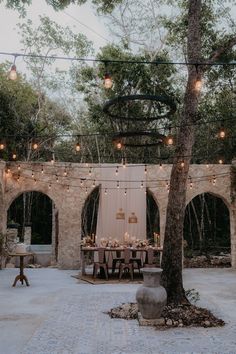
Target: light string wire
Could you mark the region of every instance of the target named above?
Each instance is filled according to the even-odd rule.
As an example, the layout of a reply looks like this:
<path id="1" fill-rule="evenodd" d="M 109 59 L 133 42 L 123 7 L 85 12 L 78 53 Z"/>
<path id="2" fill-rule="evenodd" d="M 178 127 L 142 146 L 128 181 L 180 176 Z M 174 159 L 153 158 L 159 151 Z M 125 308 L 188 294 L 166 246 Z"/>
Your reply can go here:
<path id="1" fill-rule="evenodd" d="M 166 183 L 170 181 L 169 178 L 156 179 L 150 179 L 144 178 L 140 180 L 121 180 L 117 178 L 117 176 L 113 179 L 103 179 L 92 177 L 78 176 L 70 176 L 68 170 L 65 170 L 63 174 L 59 174 L 58 171 L 51 173 L 44 171 L 43 172 L 44 175 L 50 176 L 55 179 L 56 177 L 56 182 L 49 181 L 51 182 L 46 181 L 46 183 L 53 183 L 58 185 L 58 181 L 60 177 L 60 179 L 75 180 L 79 180 L 83 183 L 89 182 L 96 183 L 106 182 L 121 183 L 140 183 L 140 186 L 144 183 L 156 183 L 160 182 L 161 183 L 165 182 Z M 210 179 L 222 178 L 230 175 L 230 172 L 223 172 L 219 173 L 213 173 L 205 175 L 199 176 L 193 176 L 189 175 L 188 178 L 191 183 L 196 183 L 209 180 Z M 39 181 L 41 179 L 37 179 L 35 175 L 37 173 L 42 175 L 42 166 L 41 169 L 36 170 L 28 168 L 24 168 L 18 169 L 15 172 L 11 171 L 12 175 L 24 178 L 29 178 L 34 180 L 36 179 Z M 31 177 L 26 175 L 22 175 L 23 171 L 28 171 L 32 173 Z M 130 187 L 136 189 L 140 189 L 140 187 L 134 187 Z M 9 169 L 6 169 L 6 175 Z M 40 182 L 45 182 L 44 180 Z M 115 187 L 111 189 L 116 189 Z M 64 173 L 66 172 L 66 176 Z M 122 188 L 125 189 L 126 187 Z"/>
<path id="2" fill-rule="evenodd" d="M 71 61 L 90 62 L 110 63 L 127 64 L 136 64 L 159 65 L 183 65 L 187 66 L 191 65 L 196 66 L 236 66 L 236 61 L 224 62 L 199 61 L 185 62 L 176 62 L 156 60 L 157 61 L 139 60 L 131 60 L 113 59 L 83 58 L 66 56 L 48 55 L 44 55 L 28 53 L 24 53 L 4 52 L 0 51 L 0 55 L 3 55 L 17 57 L 23 57 L 40 58 L 44 59 L 65 60 Z"/>

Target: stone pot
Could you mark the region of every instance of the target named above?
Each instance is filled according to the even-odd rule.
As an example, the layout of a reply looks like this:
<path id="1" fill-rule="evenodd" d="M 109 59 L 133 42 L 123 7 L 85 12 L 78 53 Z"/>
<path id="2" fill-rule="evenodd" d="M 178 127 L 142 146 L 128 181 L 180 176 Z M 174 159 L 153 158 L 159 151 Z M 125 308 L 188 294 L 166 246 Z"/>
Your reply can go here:
<path id="1" fill-rule="evenodd" d="M 136 293 L 136 299 L 138 304 L 138 308 L 141 313 L 142 317 L 146 319 L 156 319 L 160 318 L 162 312 L 165 305 L 166 305 L 167 295 L 165 288 L 160 285 L 160 280 L 162 269 L 160 268 L 142 268 L 141 270 L 143 274 L 144 280 L 144 284 L 140 287 L 138 289 Z"/>

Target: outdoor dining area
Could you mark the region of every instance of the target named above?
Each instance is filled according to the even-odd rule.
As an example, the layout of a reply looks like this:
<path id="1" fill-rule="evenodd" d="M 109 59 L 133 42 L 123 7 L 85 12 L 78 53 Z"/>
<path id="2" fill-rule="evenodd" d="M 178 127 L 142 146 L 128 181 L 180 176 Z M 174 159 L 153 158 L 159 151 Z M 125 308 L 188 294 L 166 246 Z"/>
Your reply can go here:
<path id="1" fill-rule="evenodd" d="M 159 243 L 160 239 L 158 233 L 154 233 L 153 242 L 146 239 L 141 240 L 134 237 L 130 237 L 128 233 L 126 232 L 122 241 L 110 238 L 101 238 L 99 244 L 97 244 L 95 235 L 84 237 L 81 247 L 81 272 L 82 276 L 86 276 L 86 264 L 89 259 L 92 264 L 92 275 L 93 279 L 99 278 L 103 278 L 109 281 L 109 279 L 116 279 L 120 280 L 123 278 L 128 278 L 134 281 L 134 277 L 141 276 L 140 269 L 144 267 L 156 267 L 160 266 L 162 250 Z"/>

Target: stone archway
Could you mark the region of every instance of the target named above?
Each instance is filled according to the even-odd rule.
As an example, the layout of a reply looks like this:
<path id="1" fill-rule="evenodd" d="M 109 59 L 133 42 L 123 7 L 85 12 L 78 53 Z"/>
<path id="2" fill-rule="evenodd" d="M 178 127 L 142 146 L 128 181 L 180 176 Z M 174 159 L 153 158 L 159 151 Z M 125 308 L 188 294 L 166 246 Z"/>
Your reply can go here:
<path id="1" fill-rule="evenodd" d="M 190 200 L 186 207 L 185 214 L 184 232 L 185 246 L 185 256 L 202 255 L 218 255 L 222 253 L 231 253 L 230 212 L 230 205 L 221 196 L 211 192 L 205 192 L 196 195 Z"/>
<path id="2" fill-rule="evenodd" d="M 12 226 L 14 227 L 14 223 L 19 226 L 17 234 L 17 240 L 23 242 L 28 246 L 29 250 L 35 254 L 34 259 L 35 262 L 43 266 L 51 265 L 51 262 L 57 260 L 58 232 L 58 218 L 56 217 L 58 213 L 52 200 L 50 197 L 40 191 L 32 191 L 28 190 L 19 194 L 12 200 L 7 209 L 7 233 L 13 233 Z"/>

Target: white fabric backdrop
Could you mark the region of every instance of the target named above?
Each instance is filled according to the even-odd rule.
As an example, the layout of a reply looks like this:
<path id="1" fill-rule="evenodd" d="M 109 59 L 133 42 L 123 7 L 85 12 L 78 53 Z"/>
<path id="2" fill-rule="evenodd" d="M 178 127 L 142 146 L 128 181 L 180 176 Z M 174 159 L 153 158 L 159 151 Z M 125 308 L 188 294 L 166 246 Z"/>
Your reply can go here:
<path id="1" fill-rule="evenodd" d="M 124 168 L 122 165 L 109 165 L 109 167 L 101 168 L 101 180 L 110 180 L 105 182 L 101 182 L 101 186 L 99 204 L 97 226 L 96 237 L 97 235 L 97 242 L 99 242 L 101 238 L 107 238 L 111 237 L 113 239 L 123 240 L 126 231 L 131 237 L 135 237 L 141 239 L 146 239 L 146 196 L 145 192 L 146 188 L 146 177 L 143 166 L 137 167 L 129 166 Z M 116 220 L 116 214 L 121 207 L 125 214 L 125 220 Z M 128 219 L 132 212 L 134 212 L 138 219 L 138 223 L 128 223 Z M 120 181 L 120 188 L 117 190 L 117 181 Z M 140 181 L 143 181 L 143 189 L 140 188 Z M 132 181 L 136 180 L 139 182 L 121 182 L 124 181 Z M 116 177 L 116 172 L 117 166 L 119 166 L 118 170 L 118 174 Z M 107 188 L 107 195 L 105 195 L 105 188 Z M 125 195 L 125 188 L 127 188 L 127 195 Z M 138 188 L 136 189 L 129 189 L 131 188 Z"/>

